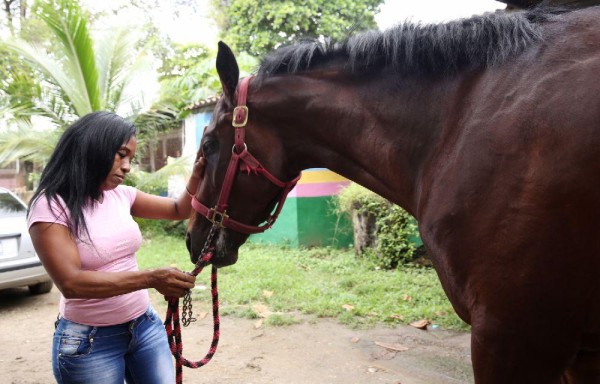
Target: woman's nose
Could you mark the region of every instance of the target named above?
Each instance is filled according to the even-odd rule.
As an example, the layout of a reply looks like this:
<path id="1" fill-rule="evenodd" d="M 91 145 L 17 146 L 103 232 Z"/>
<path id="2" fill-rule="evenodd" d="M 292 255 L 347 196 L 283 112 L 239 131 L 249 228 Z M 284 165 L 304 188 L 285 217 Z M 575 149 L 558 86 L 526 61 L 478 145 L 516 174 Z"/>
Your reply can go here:
<path id="1" fill-rule="evenodd" d="M 131 169 L 131 163 L 129 160 L 125 159 L 121 162 L 121 170 L 126 173 L 128 173 Z"/>

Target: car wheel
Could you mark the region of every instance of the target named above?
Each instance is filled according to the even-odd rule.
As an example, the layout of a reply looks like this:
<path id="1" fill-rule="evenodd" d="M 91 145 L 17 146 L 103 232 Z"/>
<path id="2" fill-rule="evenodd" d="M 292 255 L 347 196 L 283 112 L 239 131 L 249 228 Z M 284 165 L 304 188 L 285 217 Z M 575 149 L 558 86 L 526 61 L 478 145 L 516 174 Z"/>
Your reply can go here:
<path id="1" fill-rule="evenodd" d="M 31 294 L 41 294 L 49 292 L 52 288 L 53 286 L 53 282 L 51 281 L 46 281 L 48 282 L 44 282 L 33 285 L 28 286 L 29 290 Z"/>

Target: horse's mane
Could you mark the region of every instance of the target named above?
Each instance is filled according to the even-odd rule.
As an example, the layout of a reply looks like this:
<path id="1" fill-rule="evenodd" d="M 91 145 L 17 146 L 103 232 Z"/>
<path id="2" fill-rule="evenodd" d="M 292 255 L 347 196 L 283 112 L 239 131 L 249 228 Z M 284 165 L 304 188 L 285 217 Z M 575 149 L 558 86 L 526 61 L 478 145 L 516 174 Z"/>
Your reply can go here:
<path id="1" fill-rule="evenodd" d="M 406 22 L 384 31 L 373 30 L 351 36 L 342 42 L 336 43 L 330 40 L 320 41 L 316 39 L 302 41 L 296 44 L 282 47 L 263 57 L 257 73 L 259 79 L 276 74 L 305 72 L 316 69 L 328 64 L 337 65 L 356 74 L 369 73 L 391 67 L 403 76 L 414 76 L 455 73 L 470 68 L 484 68 L 499 64 L 523 51 L 530 46 L 542 40 L 541 24 L 554 15 L 569 11 L 565 9 L 538 8 L 526 11 L 512 13 L 498 12 L 437 24 L 423 25 Z"/>

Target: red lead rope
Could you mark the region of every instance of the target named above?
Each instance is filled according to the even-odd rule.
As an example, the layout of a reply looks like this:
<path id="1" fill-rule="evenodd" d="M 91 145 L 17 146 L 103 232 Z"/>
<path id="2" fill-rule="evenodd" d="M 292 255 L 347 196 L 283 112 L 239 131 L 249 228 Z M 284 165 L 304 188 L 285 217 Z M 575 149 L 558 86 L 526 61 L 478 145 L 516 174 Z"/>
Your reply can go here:
<path id="1" fill-rule="evenodd" d="M 165 321 L 164 323 L 168 339 L 171 352 L 176 361 L 176 383 L 181 384 L 183 380 L 183 366 L 191 368 L 197 368 L 207 364 L 216 352 L 220 334 L 220 325 L 218 305 L 217 274 L 217 268 L 213 266 L 211 276 L 211 287 L 213 316 L 214 330 L 213 337 L 209 351 L 203 359 L 196 362 L 190 361 L 183 357 L 183 347 L 181 335 L 181 327 L 179 315 L 179 298 L 172 298 L 168 300 L 168 307 Z M 195 276 L 200 273 L 205 266 L 208 265 L 213 255 L 213 252 L 208 252 L 203 257 L 190 274 Z M 184 325 L 187 325 L 184 312 Z M 196 320 L 189 318 L 187 322 Z M 184 303 L 184 311 L 186 310 Z M 190 317 L 191 315 L 191 307 L 190 309 Z"/>

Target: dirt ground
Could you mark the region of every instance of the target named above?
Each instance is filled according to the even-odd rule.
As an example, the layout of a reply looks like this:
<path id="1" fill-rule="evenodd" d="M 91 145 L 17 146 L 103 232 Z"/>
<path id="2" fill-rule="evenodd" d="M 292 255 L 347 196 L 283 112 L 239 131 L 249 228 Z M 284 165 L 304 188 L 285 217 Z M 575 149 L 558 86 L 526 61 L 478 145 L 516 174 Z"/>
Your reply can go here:
<path id="1" fill-rule="evenodd" d="M 221 321 L 221 339 L 216 355 L 208 365 L 194 370 L 184 368 L 184 382 L 188 384 L 211 383 L 233 383 L 256 384 L 276 383 L 297 384 L 314 383 L 347 384 L 362 383 L 419 384 L 456 384 L 473 382 L 470 358 L 470 335 L 453 333 L 441 330 L 427 331 L 407 326 L 392 328 L 379 327 L 367 330 L 354 330 L 330 320 L 307 321 L 297 325 L 278 327 L 260 325 L 254 320 L 223 317 Z M 30 296 L 27 289 L 0 290 L 0 382 L 13 384 L 44 384 L 54 382 L 50 362 L 50 348 L 59 295 L 55 287 L 49 294 Z M 200 360 L 207 351 L 212 337 L 212 319 L 208 316 L 183 330 L 184 354 L 189 360 Z M 165 308 L 156 295 L 152 300 L 159 313 L 164 313 Z"/>

